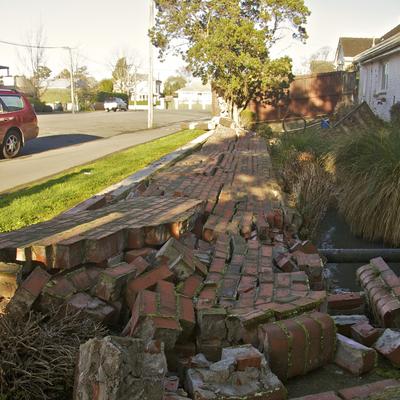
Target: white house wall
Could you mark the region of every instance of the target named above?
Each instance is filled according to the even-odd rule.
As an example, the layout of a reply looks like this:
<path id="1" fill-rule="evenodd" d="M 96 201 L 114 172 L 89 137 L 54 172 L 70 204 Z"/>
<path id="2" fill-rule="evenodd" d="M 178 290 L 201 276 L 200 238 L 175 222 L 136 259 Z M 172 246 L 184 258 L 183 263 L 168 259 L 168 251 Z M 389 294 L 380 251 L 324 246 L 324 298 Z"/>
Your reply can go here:
<path id="1" fill-rule="evenodd" d="M 360 65 L 359 102 L 366 101 L 374 112 L 378 116 L 386 121 L 390 121 L 390 110 L 393 104 L 400 101 L 400 52 L 392 55 L 387 58 L 377 61 Z M 388 86 L 387 90 L 382 90 L 382 66 L 384 62 L 388 62 Z"/>

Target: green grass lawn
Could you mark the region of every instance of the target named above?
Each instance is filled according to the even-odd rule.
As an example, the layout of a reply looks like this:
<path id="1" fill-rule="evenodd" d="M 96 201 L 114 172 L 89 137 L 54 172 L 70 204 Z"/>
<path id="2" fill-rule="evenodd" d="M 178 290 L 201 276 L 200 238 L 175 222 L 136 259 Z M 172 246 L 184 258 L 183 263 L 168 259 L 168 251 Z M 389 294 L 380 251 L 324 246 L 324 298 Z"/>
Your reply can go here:
<path id="1" fill-rule="evenodd" d="M 36 223 L 46 221 L 76 205 L 111 185 L 118 182 L 199 136 L 205 132 L 200 130 L 185 130 L 111 155 L 94 162 L 68 170 L 47 180 L 17 191 L 0 196 L 0 232 L 5 232 L 17 229 Z"/>

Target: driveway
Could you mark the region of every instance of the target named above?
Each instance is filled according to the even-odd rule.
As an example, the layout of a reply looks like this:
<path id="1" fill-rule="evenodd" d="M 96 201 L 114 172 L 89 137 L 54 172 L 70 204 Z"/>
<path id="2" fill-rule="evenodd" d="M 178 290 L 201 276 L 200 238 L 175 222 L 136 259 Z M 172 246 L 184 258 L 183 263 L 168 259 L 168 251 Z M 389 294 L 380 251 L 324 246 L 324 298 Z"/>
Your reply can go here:
<path id="1" fill-rule="evenodd" d="M 170 112 L 156 112 L 156 124 L 165 125 L 159 128 L 148 130 L 139 128 L 147 125 L 147 113 L 139 112 L 112 113 L 98 112 L 73 115 L 47 115 L 39 116 L 39 121 L 41 128 L 41 136 L 37 139 L 27 143 L 21 157 L 9 160 L 0 160 L 0 193 L 11 191 L 15 188 L 25 186 L 37 180 L 41 180 L 63 171 L 92 161 L 121 150 L 165 136 L 180 130 L 180 121 L 193 121 L 210 118 L 209 114 L 203 113 L 179 113 L 168 111 Z M 130 133 L 126 133 L 131 126 Z"/>
<path id="2" fill-rule="evenodd" d="M 46 151 L 88 142 L 102 138 L 112 137 L 118 135 L 136 132 L 147 128 L 147 111 L 110 112 L 98 111 L 94 112 L 71 114 L 59 114 L 39 115 L 38 119 L 40 130 L 39 137 L 33 141 L 27 142 L 21 153 L 22 156 L 29 155 Z M 179 111 L 155 110 L 154 117 L 154 127 L 161 127 L 186 121 L 195 121 L 210 118 L 210 113 L 201 111 Z"/>

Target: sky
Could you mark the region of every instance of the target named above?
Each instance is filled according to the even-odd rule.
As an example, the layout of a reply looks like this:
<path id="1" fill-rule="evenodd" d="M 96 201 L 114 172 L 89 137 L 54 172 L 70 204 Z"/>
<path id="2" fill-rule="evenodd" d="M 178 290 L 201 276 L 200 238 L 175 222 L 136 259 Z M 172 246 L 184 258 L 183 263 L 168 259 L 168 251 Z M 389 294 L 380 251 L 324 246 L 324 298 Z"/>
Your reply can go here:
<path id="1" fill-rule="evenodd" d="M 120 55 L 128 54 L 135 59 L 142 72 L 146 72 L 148 65 L 148 41 L 147 37 L 149 0 L 120 0 L 116 2 L 109 0 L 71 0 L 67 1 L 41 0 L 37 1 L 23 0 L 12 2 L 8 0 L 0 0 L 1 19 L 0 32 L 0 40 L 21 43 L 28 43 L 31 32 L 35 32 L 41 25 L 44 29 L 47 46 L 74 46 L 80 64 L 87 66 L 91 74 L 97 79 L 111 77 L 112 62 Z M 288 55 L 293 58 L 295 72 L 300 73 L 304 68 L 305 60 L 322 47 L 329 46 L 335 51 L 340 36 L 363 37 L 379 37 L 400 23 L 400 0 L 305 0 L 312 13 L 306 26 L 309 36 L 306 44 L 293 40 L 290 35 L 279 42 L 272 52 L 273 57 Z M 0 65 L 10 66 L 10 74 L 22 74 L 26 72 L 26 53 L 21 49 L 0 43 Z M 68 56 L 66 50 L 50 50 L 46 52 L 47 64 L 54 74 L 69 66 Z M 158 77 L 163 80 L 184 65 L 179 58 L 169 57 L 164 63 L 156 62 L 155 70 Z"/>

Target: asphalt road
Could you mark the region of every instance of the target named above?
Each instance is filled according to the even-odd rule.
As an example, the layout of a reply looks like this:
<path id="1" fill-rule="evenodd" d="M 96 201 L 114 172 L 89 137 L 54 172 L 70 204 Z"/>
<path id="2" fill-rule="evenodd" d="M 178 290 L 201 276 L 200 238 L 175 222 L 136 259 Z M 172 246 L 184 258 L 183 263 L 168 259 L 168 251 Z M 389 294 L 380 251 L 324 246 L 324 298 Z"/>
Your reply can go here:
<path id="1" fill-rule="evenodd" d="M 40 130 L 39 137 L 32 141 L 27 142 L 21 153 L 24 156 L 69 146 L 88 142 L 102 138 L 112 137 L 117 135 L 133 133 L 147 128 L 147 111 L 112 112 L 98 111 L 94 112 L 73 114 L 58 114 L 38 115 L 38 121 Z M 186 121 L 195 121 L 210 118 L 209 112 L 195 111 L 181 111 L 155 110 L 154 119 L 154 127 L 161 127 Z"/>
<path id="2" fill-rule="evenodd" d="M 84 113 L 75 115 L 65 114 L 45 115 L 39 116 L 40 134 L 38 138 L 27 143 L 20 157 L 9 160 L 0 160 L 0 193 L 8 192 L 36 181 L 41 180 L 68 169 L 87 163 L 115 152 L 171 134 L 180 130 L 180 122 L 187 121 L 196 121 L 210 118 L 209 113 L 197 112 L 190 112 L 156 111 L 155 116 L 156 125 L 161 127 L 149 130 L 144 129 L 147 125 L 147 113 L 134 111 L 111 113 L 102 112 Z"/>

